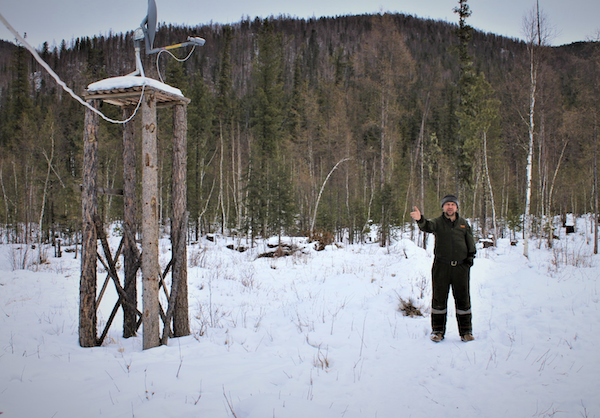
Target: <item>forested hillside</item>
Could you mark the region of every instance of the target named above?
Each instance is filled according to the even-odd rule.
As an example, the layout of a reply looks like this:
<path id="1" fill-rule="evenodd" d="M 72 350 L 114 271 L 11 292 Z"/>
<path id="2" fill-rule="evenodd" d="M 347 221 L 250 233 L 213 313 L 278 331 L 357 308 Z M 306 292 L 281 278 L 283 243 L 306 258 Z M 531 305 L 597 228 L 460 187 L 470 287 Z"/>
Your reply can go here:
<path id="1" fill-rule="evenodd" d="M 256 237 L 306 233 L 310 229 L 355 243 L 374 225 L 378 225 L 382 245 L 388 241 L 390 227 L 408 223 L 411 206 L 419 205 L 429 217 L 439 213 L 439 198 L 448 193 L 459 194 L 461 215 L 477 220 L 479 235 L 490 232 L 494 222 L 518 232 L 526 209 L 528 150 L 533 137 L 531 215 L 533 233 L 545 234 L 543 219 L 552 215 L 595 211 L 594 184 L 598 115 L 600 109 L 599 78 L 600 49 L 594 41 L 553 48 L 474 31 L 472 38 L 461 38 L 457 25 L 398 14 L 385 14 L 303 20 L 286 17 L 242 21 L 236 24 L 189 27 L 159 26 L 154 45 L 161 46 L 183 41 L 190 35 L 206 38 L 206 45 L 198 49 L 182 64 L 163 53 L 158 59 L 159 73 L 166 83 L 179 88 L 192 100 L 188 108 L 188 203 L 191 239 L 208 232 L 220 231 Z M 47 238 L 51 233 L 74 239 L 80 227 L 80 194 L 84 108 L 61 90 L 24 48 L 0 41 L 0 219 L 4 241 L 35 241 L 40 223 Z M 58 48 L 45 45 L 39 55 L 80 95 L 91 82 L 132 72 L 135 68 L 132 33 L 63 42 Z M 100 186 L 119 189 L 122 182 L 122 126 L 100 122 Z M 169 224 L 171 112 L 159 110 L 161 220 Z M 100 199 L 105 222 L 121 219 L 122 197 L 104 194 Z M 157 79 L 157 56 L 144 57 L 145 74 Z M 120 109 L 105 104 L 101 111 L 114 118 L 121 118 Z M 535 88 L 535 113 L 531 113 L 532 84 Z"/>

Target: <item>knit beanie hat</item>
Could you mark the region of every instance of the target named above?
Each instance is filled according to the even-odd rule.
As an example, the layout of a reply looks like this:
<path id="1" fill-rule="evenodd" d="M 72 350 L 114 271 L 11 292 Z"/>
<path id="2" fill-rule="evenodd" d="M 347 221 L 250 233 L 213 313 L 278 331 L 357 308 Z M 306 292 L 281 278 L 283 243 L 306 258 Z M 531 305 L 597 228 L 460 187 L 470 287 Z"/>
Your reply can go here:
<path id="1" fill-rule="evenodd" d="M 449 194 L 442 198 L 441 202 L 441 206 L 443 207 L 445 203 L 452 202 L 454 202 L 457 206 L 458 209 L 459 203 L 459 202 L 456 196 L 451 194 Z"/>

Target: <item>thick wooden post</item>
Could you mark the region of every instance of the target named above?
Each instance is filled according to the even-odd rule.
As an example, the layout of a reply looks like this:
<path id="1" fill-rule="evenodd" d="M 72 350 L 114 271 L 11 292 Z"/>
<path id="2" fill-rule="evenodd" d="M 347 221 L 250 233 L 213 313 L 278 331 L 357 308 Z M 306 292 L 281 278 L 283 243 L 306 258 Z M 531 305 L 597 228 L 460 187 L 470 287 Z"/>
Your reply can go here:
<path id="1" fill-rule="evenodd" d="M 128 338 L 136 335 L 137 323 L 136 307 L 137 305 L 137 292 L 136 283 L 137 269 L 136 244 L 134 240 L 137 232 L 136 217 L 136 182 L 135 125 L 133 120 L 123 125 L 123 188 L 124 210 L 123 225 L 125 230 L 124 235 L 124 245 L 123 249 L 124 261 L 124 289 L 127 296 L 128 305 L 123 305 L 124 320 L 123 329 L 123 337 Z M 123 107 L 123 118 L 126 119 L 132 115 L 134 109 L 131 107 Z"/>
<path id="2" fill-rule="evenodd" d="M 174 303 L 173 322 L 173 332 L 176 337 L 190 335 L 188 309 L 187 260 L 186 242 L 187 238 L 187 203 L 186 199 L 187 189 L 187 108 L 186 104 L 176 104 L 173 109 L 173 146 L 172 199 L 171 237 L 173 258 L 172 273 L 172 287 L 171 298 L 175 297 Z"/>
<path id="3" fill-rule="evenodd" d="M 159 301 L 158 297 L 160 268 L 158 260 L 158 241 L 159 237 L 158 220 L 158 165 L 156 111 L 155 93 L 146 91 L 142 103 L 142 210 L 142 244 L 143 308 L 143 349 L 155 348 L 160 344 L 159 329 Z"/>
<path id="4" fill-rule="evenodd" d="M 79 342 L 82 347 L 92 347 L 97 345 L 96 289 L 97 283 L 97 233 L 95 223 L 98 205 L 97 190 L 98 148 L 97 138 L 99 121 L 99 116 L 86 107 L 85 115 L 84 138 L 83 182 L 82 187 L 82 248 L 80 290 L 79 325 Z M 88 102 L 95 108 L 99 107 L 99 100 L 89 100 Z"/>

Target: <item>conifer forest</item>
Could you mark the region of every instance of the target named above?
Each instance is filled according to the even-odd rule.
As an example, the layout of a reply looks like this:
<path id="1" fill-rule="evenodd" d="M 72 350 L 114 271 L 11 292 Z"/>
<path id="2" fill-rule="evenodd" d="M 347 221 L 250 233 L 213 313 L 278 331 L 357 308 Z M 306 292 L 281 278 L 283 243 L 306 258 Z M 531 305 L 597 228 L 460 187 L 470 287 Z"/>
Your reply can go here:
<path id="1" fill-rule="evenodd" d="M 307 234 L 327 236 L 332 240 L 353 243 L 364 241 L 368 233 L 376 230 L 379 243 L 386 246 L 399 229 L 415 228 L 409 214 L 415 205 L 429 218 L 440 214 L 439 198 L 451 192 L 460 198 L 460 215 L 472 220 L 477 237 L 533 235 L 551 241 L 558 219 L 569 214 L 597 213 L 597 156 L 600 103 L 600 43 L 592 41 L 550 47 L 546 29 L 532 13 L 523 41 L 470 29 L 465 0 L 455 10 L 456 24 L 400 14 L 385 14 L 306 19 L 283 16 L 241 21 L 231 25 L 216 24 L 188 27 L 160 24 L 156 36 L 156 45 L 170 45 L 192 35 L 207 40 L 181 63 L 166 54 L 142 56 L 146 75 L 180 89 L 191 101 L 188 107 L 187 199 L 190 242 L 212 232 L 248 239 Z M 63 91 L 22 46 L 0 40 L 0 228 L 2 242 L 36 243 L 59 237 L 72 243 L 80 236 L 84 108 Z M 59 45 L 42 45 L 39 54 L 79 96 L 95 81 L 131 73 L 135 68 L 133 32 L 62 41 Z M 99 187 L 109 190 L 123 188 L 123 126 L 101 121 L 99 133 Z M 172 112 L 162 108 L 158 113 L 160 221 L 168 229 L 170 216 Z M 100 194 L 100 214 L 106 224 L 121 222 L 123 214 L 122 195 Z M 118 108 L 105 103 L 100 110 L 115 120 L 124 118 Z M 176 52 L 180 59 L 188 56 L 189 49 Z"/>

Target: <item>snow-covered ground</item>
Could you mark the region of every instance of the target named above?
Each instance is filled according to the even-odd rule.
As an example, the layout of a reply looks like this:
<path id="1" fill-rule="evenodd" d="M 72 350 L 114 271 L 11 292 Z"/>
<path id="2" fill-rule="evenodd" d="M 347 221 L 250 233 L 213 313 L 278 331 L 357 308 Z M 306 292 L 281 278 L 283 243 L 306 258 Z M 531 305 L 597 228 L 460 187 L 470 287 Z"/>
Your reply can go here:
<path id="1" fill-rule="evenodd" d="M 599 258 L 592 255 L 592 244 L 585 221 L 579 218 L 578 233 L 566 236 L 563 229 L 553 251 L 532 242 L 529 260 L 523 257 L 521 244 L 515 247 L 502 239 L 496 249 L 479 249 L 471 281 L 475 342 L 461 343 L 451 307 L 446 339 L 437 345 L 429 340 L 430 273 L 433 239 L 426 252 L 405 238 L 385 249 L 375 244 L 331 246 L 319 253 L 298 237 L 293 242 L 305 250 L 279 259 L 258 258 L 266 244 L 244 253 L 229 250 L 225 238 L 188 246 L 191 336 L 170 340 L 168 346 L 142 351 L 141 335 L 127 340 L 121 337 L 122 319 L 119 315 L 102 347 L 80 348 L 78 342 L 79 261 L 72 252 L 56 259 L 49 250 L 49 262 L 36 271 L 14 269 L 24 251 L 12 246 L 0 245 L 0 413 L 7 417 L 200 417 L 275 418 L 508 417 L 600 417 L 600 364 L 598 349 L 600 341 Z M 99 327 L 105 323 L 116 296 L 112 283 L 100 309 Z M 398 310 L 401 298 L 421 308 L 424 317 L 407 317 Z M 160 262 L 165 266 L 170 256 L 168 241 L 162 241 Z M 107 273 L 99 271 L 100 283 Z"/>

